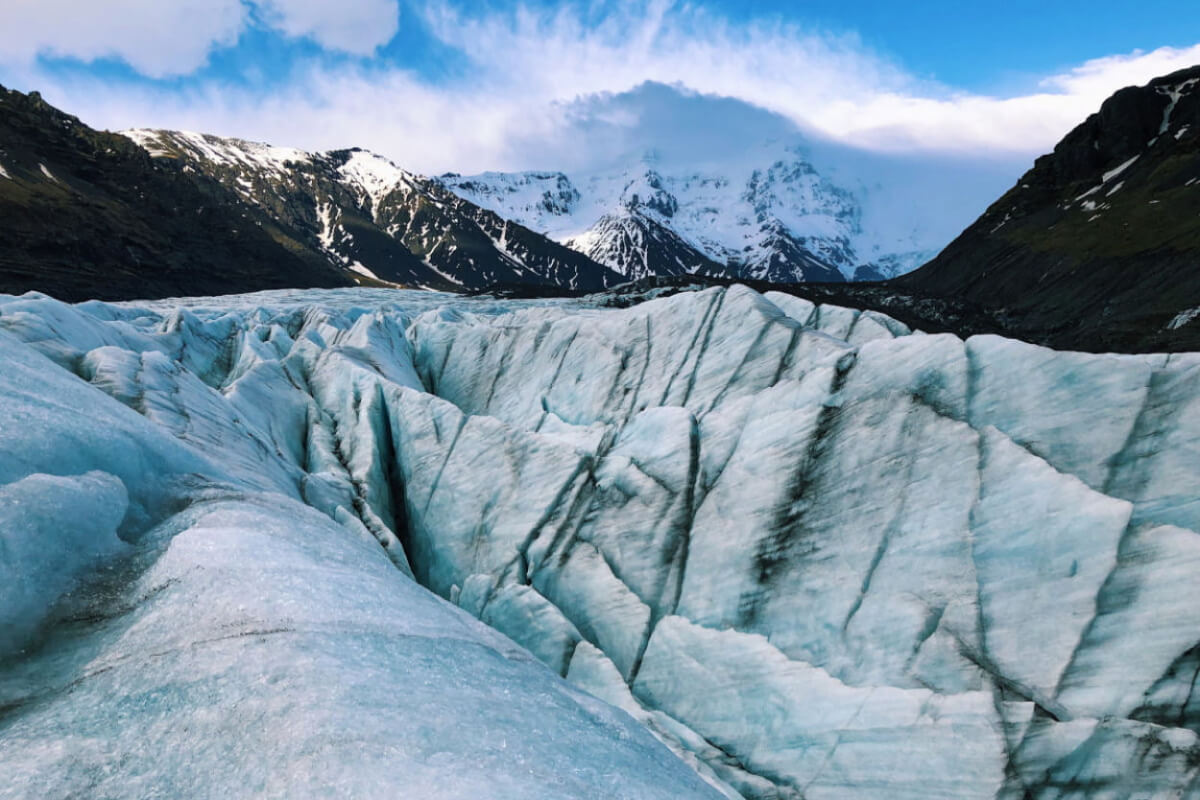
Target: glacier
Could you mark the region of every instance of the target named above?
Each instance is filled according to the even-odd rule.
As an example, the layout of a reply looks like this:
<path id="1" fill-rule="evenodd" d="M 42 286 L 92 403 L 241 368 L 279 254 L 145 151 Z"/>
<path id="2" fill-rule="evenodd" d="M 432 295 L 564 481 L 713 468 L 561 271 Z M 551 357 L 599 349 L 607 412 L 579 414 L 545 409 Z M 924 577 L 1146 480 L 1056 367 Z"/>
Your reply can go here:
<path id="1" fill-rule="evenodd" d="M 1200 699 L 1200 596 L 1200 356 L 1069 354 L 997 337 L 921 333 L 885 316 L 737 286 L 676 293 L 617 308 L 611 296 L 518 301 L 389 290 L 326 290 L 72 306 L 36 294 L 0 298 L 0 756 L 6 778 L 0 796 L 371 796 L 399 791 L 422 797 L 1024 798 L 1200 796 Z"/>

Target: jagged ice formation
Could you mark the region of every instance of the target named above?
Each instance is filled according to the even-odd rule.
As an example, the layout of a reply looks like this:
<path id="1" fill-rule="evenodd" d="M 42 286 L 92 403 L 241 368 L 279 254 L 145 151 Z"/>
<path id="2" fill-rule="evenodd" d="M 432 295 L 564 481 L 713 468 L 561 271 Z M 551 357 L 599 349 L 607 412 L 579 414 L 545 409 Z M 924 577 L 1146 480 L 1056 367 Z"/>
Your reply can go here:
<path id="1" fill-rule="evenodd" d="M 174 792 L 225 780 L 233 793 L 366 792 L 420 775 L 432 796 L 584 796 L 869 797 L 1182 796 L 1198 792 L 1200 713 L 1192 689 L 1200 664 L 1200 608 L 1192 585 L 1200 565 L 1200 355 L 1083 356 L 996 338 L 921 334 L 883 316 L 738 287 L 677 294 L 617 310 L 603 300 L 504 302 L 421 293 L 352 290 L 278 293 L 143 304 L 69 306 L 35 295 L 1 301 L 0 567 L 24 579 L 1 582 L 6 636 L 0 641 L 0 763 L 45 795 L 138 788 Z M 699 780 L 623 717 L 559 682 L 511 643 L 422 591 L 407 575 L 512 639 L 570 683 L 628 712 L 696 770 Z M 179 728 L 189 762 L 176 770 L 142 751 L 146 737 Z M 287 768 L 269 769 L 251 753 L 258 744 Z"/>

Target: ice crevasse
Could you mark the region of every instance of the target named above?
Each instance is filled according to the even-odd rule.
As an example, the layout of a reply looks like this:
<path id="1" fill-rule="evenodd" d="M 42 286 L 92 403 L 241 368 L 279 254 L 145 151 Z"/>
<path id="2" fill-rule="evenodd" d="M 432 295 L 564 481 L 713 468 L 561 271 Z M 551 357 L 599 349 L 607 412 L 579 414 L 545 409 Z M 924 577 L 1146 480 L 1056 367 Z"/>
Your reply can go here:
<path id="1" fill-rule="evenodd" d="M 385 291 L 278 292 L 227 298 L 69 306 L 39 295 L 0 299 L 0 736 L 1 796 L 237 796 L 606 797 L 885 798 L 1159 797 L 1200 795 L 1200 698 L 1193 698 L 1200 641 L 1200 355 L 1114 356 L 1057 352 L 997 337 L 928 336 L 881 315 L 736 287 L 679 293 L 618 309 L 603 300 L 505 301 Z"/>

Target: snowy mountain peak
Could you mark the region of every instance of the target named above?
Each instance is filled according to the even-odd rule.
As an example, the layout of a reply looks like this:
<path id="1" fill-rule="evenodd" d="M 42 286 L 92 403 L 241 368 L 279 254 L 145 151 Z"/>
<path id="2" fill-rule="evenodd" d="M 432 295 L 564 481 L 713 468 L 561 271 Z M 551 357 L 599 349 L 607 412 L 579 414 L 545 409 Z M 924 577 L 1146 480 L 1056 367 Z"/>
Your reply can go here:
<path id="1" fill-rule="evenodd" d="M 416 191 L 423 180 L 421 177 L 400 168 L 383 156 L 357 148 L 345 151 L 345 162 L 338 167 L 338 172 L 347 183 L 361 192 L 363 197 L 370 200 L 370 208 L 374 214 L 378 214 L 384 199 L 394 191 Z"/>
<path id="2" fill-rule="evenodd" d="M 575 175 L 559 173 L 489 173 L 466 177 L 450 174 L 439 179 L 453 192 L 559 240 L 626 275 L 675 274 L 682 268 L 739 277 L 785 282 L 850 280 L 867 260 L 876 264 L 879 275 L 891 275 L 916 259 L 900 257 L 922 247 L 912 247 L 912 229 L 881 248 L 877 236 L 867 237 L 863 222 L 865 188 L 841 186 L 825 176 L 796 143 L 767 142 L 731 157 L 728 163 L 712 165 L 680 164 L 655 149 L 631 155 L 622 166 Z M 555 197 L 569 198 L 568 202 L 546 202 Z M 655 249 L 653 242 L 672 244 Z"/>
<path id="3" fill-rule="evenodd" d="M 452 172 L 432 180 L 407 171 L 380 155 L 357 149 L 318 153 L 187 132 L 136 130 L 127 134 L 158 157 L 180 159 L 231 186 L 244 200 L 285 215 L 298 194 L 311 196 L 290 214 L 312 230 L 313 241 L 341 268 L 381 280 L 447 288 L 530 281 L 529 270 L 551 273 L 572 257 L 559 250 L 542 258 L 531 254 L 552 244 L 537 244 L 532 250 L 512 251 L 503 225 L 509 221 L 573 250 L 613 272 L 582 283 L 599 287 L 616 278 L 693 273 L 784 283 L 890 277 L 918 266 L 944 244 L 944 234 L 928 232 L 918 203 L 896 201 L 894 194 L 867 187 L 859 176 L 821 165 L 802 141 L 772 139 L 749 145 L 721 161 L 702 163 L 658 147 L 635 150 L 609 167 L 573 173 L 560 171 L 490 172 L 467 177 Z M 362 218 L 389 237 L 401 239 L 408 252 L 398 265 L 356 246 L 355 217 Z M 587 264 L 573 264 L 568 285 L 578 286 Z M 491 267 L 479 268 L 479 249 L 494 251 Z M 469 229 L 470 247 L 454 232 L 465 224 Z M 460 219 L 434 221 L 447 213 Z M 429 269 L 415 268 L 412 256 Z"/>
<path id="4" fill-rule="evenodd" d="M 648 169 L 630 180 L 625 186 L 620 199 L 621 206 L 631 210 L 645 208 L 667 219 L 673 217 L 679 208 L 679 202 L 664 186 L 664 181 L 661 175 L 653 169 Z"/>

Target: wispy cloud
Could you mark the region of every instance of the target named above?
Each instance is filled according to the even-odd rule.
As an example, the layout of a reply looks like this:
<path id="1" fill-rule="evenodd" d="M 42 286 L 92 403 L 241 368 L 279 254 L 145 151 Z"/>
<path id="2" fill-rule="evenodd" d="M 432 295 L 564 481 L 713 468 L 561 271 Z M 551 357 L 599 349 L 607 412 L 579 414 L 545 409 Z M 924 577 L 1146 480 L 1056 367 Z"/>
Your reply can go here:
<path id="1" fill-rule="evenodd" d="M 1045 77 L 1031 93 L 1010 97 L 996 97 L 957 92 L 942 96 L 924 96 L 919 93 L 883 91 L 856 98 L 845 98 L 828 104 L 810 116 L 816 125 L 837 138 L 866 147 L 887 150 L 926 149 L 963 152 L 1043 152 L 1050 148 L 1069 130 L 1099 108 L 1104 99 L 1123 86 L 1143 84 L 1157 76 L 1200 63 L 1200 45 L 1184 48 L 1162 48 L 1149 52 L 1140 51 L 1091 60 L 1062 73 Z"/>
<path id="2" fill-rule="evenodd" d="M 1118 88 L 1200 62 L 1200 45 L 1182 49 L 1166 48 L 1100 58 L 1046 78 L 1027 94 L 1007 98 L 974 94 L 916 78 L 864 46 L 856 37 L 813 31 L 777 21 L 731 22 L 697 7 L 662 1 L 646 5 L 625 3 L 597 19 L 588 20 L 576 12 L 537 13 L 526 9 L 480 17 L 442 10 L 429 13 L 437 36 L 471 54 L 481 69 L 491 64 L 493 91 L 511 88 L 548 99 L 627 89 L 644 80 L 684 84 L 698 91 L 743 99 L 837 139 L 877 149 L 1022 152 L 1049 147 Z"/>
<path id="3" fill-rule="evenodd" d="M 604 103 L 604 98 L 651 81 L 686 86 L 699 92 L 738 99 L 772 112 L 812 133 L 873 150 L 954 153 L 976 157 L 1027 157 L 1046 150 L 1118 88 L 1200 61 L 1200 46 L 1111 55 L 1050 75 L 1015 97 L 976 94 L 919 79 L 851 36 L 809 29 L 777 20 L 734 21 L 695 5 L 667 0 L 621 0 L 543 10 L 525 6 L 481 11 L 439 3 L 413 8 L 414 22 L 442 47 L 459 54 L 465 67 L 437 80 L 408 66 L 368 58 L 293 65 L 291 83 L 268 92 L 215 79 L 183 87 L 150 81 L 104 84 L 84 73 L 63 74 L 26 64 L 21 79 L 42 86 L 48 97 L 97 125 L 184 127 L 316 148 L 359 145 L 378 150 L 413 168 L 428 171 L 555 166 L 538 160 L 563 152 L 583 116 L 609 114 L 601 121 L 612 130 L 637 125 L 629 110 Z M 13 33 L 0 33 L 0 53 L 50 52 L 86 59 L 114 53 L 149 76 L 184 73 L 251 24 L 264 24 L 345 52 L 367 54 L 396 32 L 396 0 L 349 0 L 337 7 L 308 0 L 260 0 L 247 23 L 248 6 L 236 0 L 209 0 L 204 20 L 192 20 L 192 39 L 142 41 L 116 25 L 106 27 L 99 12 L 61 32 L 42 27 L 23 45 Z M 171 28 L 162 5 L 183 16 L 196 1 L 105 0 L 149 13 L 155 25 Z M 30 0 L 16 0 L 20 13 L 32 14 Z M 51 0 L 49 4 L 83 7 L 84 3 Z"/>

